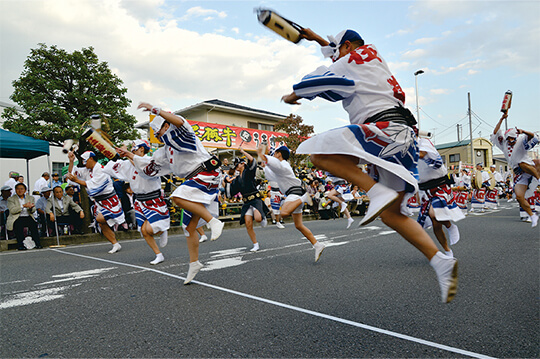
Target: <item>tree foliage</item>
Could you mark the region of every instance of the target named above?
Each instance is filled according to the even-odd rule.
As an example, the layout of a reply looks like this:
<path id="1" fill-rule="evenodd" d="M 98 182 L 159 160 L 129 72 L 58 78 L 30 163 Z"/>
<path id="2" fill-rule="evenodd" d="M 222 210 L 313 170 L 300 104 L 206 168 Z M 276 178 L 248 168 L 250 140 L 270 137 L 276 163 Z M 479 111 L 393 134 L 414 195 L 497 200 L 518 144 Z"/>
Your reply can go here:
<path id="1" fill-rule="evenodd" d="M 275 131 L 287 133 L 289 136 L 277 137 L 275 141 L 283 141 L 291 151 L 290 162 L 292 167 L 298 168 L 307 156 L 296 154 L 296 150 L 301 143 L 311 136 L 314 132 L 314 127 L 311 125 L 304 124 L 301 116 L 291 114 L 286 118 L 279 121 L 274 127 Z"/>
<path id="2" fill-rule="evenodd" d="M 122 87 L 123 81 L 110 70 L 106 62 L 100 62 L 92 47 L 70 53 L 55 46 L 48 47 L 40 43 L 38 48 L 32 50 L 25 62 L 23 71 L 19 79 L 12 82 L 14 91 L 10 98 L 23 109 L 25 113 L 19 113 L 13 108 L 5 109 L 2 116 L 5 120 L 3 127 L 11 131 L 58 144 L 67 139 L 78 139 L 91 115 L 99 114 L 108 121 L 104 128 L 113 141 L 117 141 L 135 138 L 136 134 L 134 127 L 136 120 L 134 116 L 128 114 L 126 110 L 132 102 L 126 96 L 127 89 Z"/>

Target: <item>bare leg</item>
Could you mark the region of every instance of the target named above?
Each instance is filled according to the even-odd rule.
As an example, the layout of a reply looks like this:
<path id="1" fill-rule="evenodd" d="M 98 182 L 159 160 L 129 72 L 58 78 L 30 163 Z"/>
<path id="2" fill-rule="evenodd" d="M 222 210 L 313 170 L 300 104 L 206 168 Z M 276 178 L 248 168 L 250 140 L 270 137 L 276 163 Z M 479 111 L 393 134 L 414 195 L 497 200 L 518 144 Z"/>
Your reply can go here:
<path id="1" fill-rule="evenodd" d="M 537 179 L 537 180 L 540 179 L 539 173 L 540 173 L 537 168 L 540 166 L 540 160 L 539 162 L 535 162 L 535 164 L 534 166 L 523 162 L 519 163 L 519 166 L 523 171 L 524 172 L 531 175 Z"/>
<path id="2" fill-rule="evenodd" d="M 113 244 L 116 244 L 117 242 L 114 231 L 110 228 L 102 214 L 97 214 L 99 215 L 95 218 L 99 224 L 103 234 L 107 240 Z"/>
<path id="3" fill-rule="evenodd" d="M 200 217 L 194 213 L 186 229 L 189 234 L 186 238 L 187 242 L 190 259 L 190 263 L 198 261 L 199 249 L 199 239 L 197 234 L 196 227 L 199 221 Z"/>
<path id="4" fill-rule="evenodd" d="M 521 206 L 529 216 L 533 216 L 533 213 L 531 208 L 527 200 L 524 195 L 527 190 L 528 186 L 521 184 L 516 184 L 514 187 L 514 191 L 517 200 Z"/>
<path id="5" fill-rule="evenodd" d="M 429 215 L 432 221 L 434 234 L 441 245 L 446 252 L 450 252 L 451 250 L 449 246 L 448 247 L 448 242 L 445 234 L 443 228 L 443 224 L 446 228 L 450 227 L 450 222 L 448 221 L 442 221 L 440 222 L 435 219 L 435 215 L 434 214 L 432 206 L 429 211 Z"/>
<path id="6" fill-rule="evenodd" d="M 347 155 L 324 155 L 318 154 L 316 155 L 311 155 L 311 160 L 316 167 L 328 171 L 336 176 L 347 180 L 365 191 L 369 191 L 376 182 L 367 174 L 357 167 L 358 163 L 358 159 L 356 157 Z"/>
<path id="7" fill-rule="evenodd" d="M 386 225 L 393 229 L 424 254 L 430 260 L 438 251 L 438 249 L 431 238 L 423 229 L 420 224 L 411 218 L 404 215 L 400 212 L 401 203 L 405 192 L 400 192 L 398 200 L 394 202 L 391 206 L 381 213 L 381 219 Z"/>
<path id="8" fill-rule="evenodd" d="M 317 241 L 312 233 L 303 223 L 302 217 L 302 213 L 293 213 L 292 216 L 295 226 L 295 228 L 299 230 L 309 241 L 313 246 Z"/>
<path id="9" fill-rule="evenodd" d="M 177 197 L 172 197 L 174 202 L 177 206 L 186 210 L 190 212 L 195 216 L 196 215 L 200 218 L 204 219 L 206 222 L 210 222 L 213 217 L 205 206 L 201 203 L 194 202 Z M 195 228 L 192 229 L 195 230 Z"/>
<path id="10" fill-rule="evenodd" d="M 147 243 L 154 252 L 156 255 L 161 253 L 155 240 L 153 230 L 149 222 L 145 221 L 142 226 L 141 229 L 141 233 L 143 237 Z"/>
<path id="11" fill-rule="evenodd" d="M 253 244 L 256 244 L 257 242 L 256 236 L 255 232 L 253 228 L 253 217 L 249 215 L 247 215 L 243 218 L 245 218 L 245 223 L 247 232 Z"/>

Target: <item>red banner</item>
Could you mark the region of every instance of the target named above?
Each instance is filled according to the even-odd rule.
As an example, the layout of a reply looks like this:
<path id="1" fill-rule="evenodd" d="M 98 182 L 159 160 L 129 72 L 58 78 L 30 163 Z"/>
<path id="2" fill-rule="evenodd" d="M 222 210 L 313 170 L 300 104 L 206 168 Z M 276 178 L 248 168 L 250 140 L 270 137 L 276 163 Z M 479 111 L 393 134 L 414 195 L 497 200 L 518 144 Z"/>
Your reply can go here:
<path id="1" fill-rule="evenodd" d="M 287 137 L 288 135 L 284 133 L 254 129 L 245 128 L 225 125 L 188 120 L 194 131 L 205 147 L 232 149 L 237 149 L 242 143 L 242 148 L 246 150 L 256 150 L 257 146 L 261 143 L 273 148 L 284 144 L 284 142 L 276 142 L 276 137 Z"/>

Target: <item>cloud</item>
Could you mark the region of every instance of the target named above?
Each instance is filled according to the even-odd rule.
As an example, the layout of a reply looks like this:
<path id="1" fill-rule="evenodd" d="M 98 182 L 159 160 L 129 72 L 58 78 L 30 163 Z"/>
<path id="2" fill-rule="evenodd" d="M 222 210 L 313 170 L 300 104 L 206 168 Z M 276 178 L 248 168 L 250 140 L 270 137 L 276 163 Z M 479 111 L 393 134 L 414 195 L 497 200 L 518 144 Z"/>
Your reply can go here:
<path id="1" fill-rule="evenodd" d="M 401 29 L 393 33 L 389 34 L 384 37 L 388 38 L 391 38 L 395 36 L 402 36 L 410 33 L 412 31 L 409 29 Z"/>
<path id="2" fill-rule="evenodd" d="M 280 107 L 279 100 L 282 95 L 291 91 L 291 86 L 304 75 L 326 62 L 321 57 L 317 46 L 297 46 L 272 35 L 256 37 L 250 40 L 240 40 L 218 33 L 203 34 L 183 29 L 173 17 L 142 17 L 142 10 L 160 2 L 148 1 L 132 11 L 125 11 L 125 1 L 69 1 L 35 2 L 15 1 L 4 7 L 11 13 L 24 15 L 7 17 L 0 26 L 3 37 L 3 49 L 0 59 L 10 70 L 2 73 L 6 81 L 2 81 L 0 94 L 6 99 L 12 91 L 10 82 L 20 76 L 25 58 L 39 42 L 57 46 L 71 52 L 92 45 L 100 61 L 105 61 L 123 81 L 133 102 L 130 112 L 137 113 L 135 109 L 139 101 L 159 102 L 163 108 L 179 109 L 197 102 L 217 98 L 246 105 L 264 98 L 269 105 L 266 109 L 270 111 Z M 191 17 L 226 16 L 223 12 L 195 7 L 187 10 L 186 15 Z"/>
<path id="3" fill-rule="evenodd" d="M 409 50 L 402 54 L 402 57 L 406 59 L 414 59 L 418 58 L 423 57 L 427 54 L 426 50 L 422 49 L 416 49 L 414 50 Z"/>
<path id="4" fill-rule="evenodd" d="M 222 19 L 227 17 L 227 13 L 223 11 L 219 11 L 211 9 L 206 9 L 198 6 L 187 9 L 186 14 L 180 20 L 189 20 L 195 18 L 203 17 L 205 21 L 213 19 L 217 17 Z"/>
<path id="5" fill-rule="evenodd" d="M 422 43 L 425 57 L 437 61 L 441 69 L 465 70 L 470 71 L 467 66 L 457 66 L 453 64 L 469 64 L 476 62 L 477 69 L 487 69 L 505 66 L 512 68 L 518 73 L 531 72 L 540 72 L 540 63 L 538 59 L 540 52 L 540 26 L 537 15 L 540 11 L 540 2 L 530 1 L 514 1 L 510 7 L 507 2 L 493 1 L 479 1 L 459 2 L 430 0 L 414 2 L 408 15 L 412 21 L 422 21 L 415 31 L 419 33 L 426 33 L 428 28 L 431 32 L 438 31 L 444 35 L 436 41 Z M 415 56 L 418 50 L 410 50 L 403 53 L 403 57 L 407 59 Z M 416 41 L 412 45 L 419 45 Z"/>
<path id="6" fill-rule="evenodd" d="M 413 42 L 414 45 L 421 45 L 430 43 L 438 39 L 434 37 L 430 37 L 428 38 L 422 38 L 418 39 Z"/>

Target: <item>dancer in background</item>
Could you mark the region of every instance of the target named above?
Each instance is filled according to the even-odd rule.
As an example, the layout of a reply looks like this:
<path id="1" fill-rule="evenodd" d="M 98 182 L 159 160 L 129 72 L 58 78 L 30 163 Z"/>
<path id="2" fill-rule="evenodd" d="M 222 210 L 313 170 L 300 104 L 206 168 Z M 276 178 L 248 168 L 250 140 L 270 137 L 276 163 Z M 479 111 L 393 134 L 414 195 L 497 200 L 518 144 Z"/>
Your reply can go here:
<path id="1" fill-rule="evenodd" d="M 231 194 L 240 192 L 243 199 L 243 205 L 241 209 L 240 224 L 245 224 L 248 235 L 253 245 L 251 251 L 256 253 L 260 248 L 253 226 L 254 221 L 260 223 L 262 227 L 266 227 L 267 223 L 266 215 L 270 212 L 262 200 L 262 196 L 257 188 L 257 184 L 255 178 L 257 167 L 257 163 L 252 156 L 240 147 L 239 150 L 247 159 L 236 158 L 234 162 L 235 166 L 235 170 L 240 173 L 233 179 L 225 179 L 230 185 Z"/>
<path id="2" fill-rule="evenodd" d="M 124 223 L 125 219 L 119 198 L 114 190 L 113 182 L 110 176 L 105 173 L 101 164 L 97 162 L 95 153 L 91 151 L 86 151 L 81 156 L 83 162 L 74 168 L 75 155 L 72 151 L 68 153 L 69 165 L 67 178 L 76 183 L 87 188 L 88 195 L 95 203 L 94 215 L 104 236 L 113 244 L 113 247 L 108 253 L 112 254 L 117 252 L 121 249 L 121 245 L 117 241 L 114 230 L 115 225 L 120 225 Z"/>
<path id="3" fill-rule="evenodd" d="M 154 239 L 154 235 L 160 235 L 160 247 L 166 246 L 168 239 L 168 230 L 170 227 L 170 220 L 168 208 L 163 196 L 161 186 L 161 178 L 148 176 L 134 166 L 134 159 L 137 155 L 140 164 L 145 163 L 149 164 L 151 161 L 151 157 L 147 155 L 151 149 L 150 144 L 145 140 L 140 139 L 133 142 L 131 152 L 124 147 L 116 149 L 118 154 L 122 157 L 128 158 L 128 160 L 119 160 L 115 162 L 111 161 L 105 166 L 104 171 L 114 177 L 127 182 L 134 193 L 134 206 L 137 225 L 139 231 L 156 256 L 149 264 L 155 265 L 164 261 L 164 257 Z"/>
<path id="4" fill-rule="evenodd" d="M 290 151 L 286 146 L 282 146 L 275 149 L 271 155 L 266 155 L 266 146 L 262 145 L 257 148 L 257 152 L 259 157 L 265 164 L 264 168 L 265 174 L 268 179 L 277 183 L 280 191 L 286 195 L 281 208 L 281 213 L 283 217 L 292 216 L 296 229 L 304 235 L 312 245 L 315 251 L 315 263 L 319 260 L 321 255 L 325 248 L 325 245 L 317 241 L 311 231 L 303 224 L 302 217 L 302 213 L 304 202 L 311 203 L 311 198 L 308 193 L 303 190 L 301 186 L 301 180 L 296 177 L 290 165 L 287 161 L 290 155 Z"/>
<path id="5" fill-rule="evenodd" d="M 503 120 L 509 115 L 505 112 L 495 127 L 490 139 L 503 153 L 514 173 L 514 191 L 517 200 L 523 209 L 529 216 L 531 220 L 532 227 L 536 227 L 538 223 L 538 215 L 534 213 L 527 199 L 533 195 L 538 185 L 540 161 L 535 163 L 528 155 L 527 152 L 536 146 L 540 141 L 539 135 L 531 132 L 520 129 L 512 128 L 503 133 L 501 126 Z M 530 186 L 531 190 L 527 195 L 526 193 Z"/>
<path id="6" fill-rule="evenodd" d="M 419 187 L 425 194 L 427 198 L 422 205 L 418 218 L 418 222 L 426 229 L 427 225 L 426 219 L 430 217 L 436 238 L 444 249 L 446 255 L 453 257 L 453 252 L 450 247 L 459 241 L 460 235 L 458 227 L 453 223 L 465 218 L 461 210 L 454 201 L 454 197 L 450 186 L 453 182 L 448 175 L 447 170 L 440 155 L 430 141 L 426 138 L 418 137 L 419 155 L 418 169 L 419 175 Z M 449 236 L 448 240 L 443 230 L 443 226 L 447 229 Z"/>

